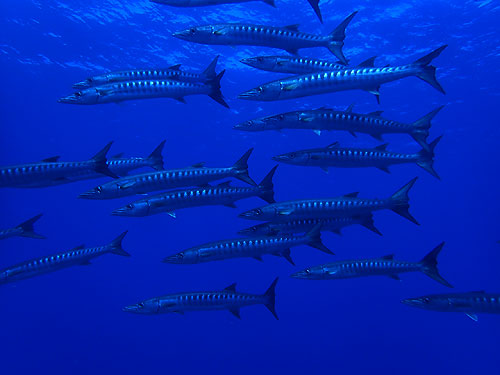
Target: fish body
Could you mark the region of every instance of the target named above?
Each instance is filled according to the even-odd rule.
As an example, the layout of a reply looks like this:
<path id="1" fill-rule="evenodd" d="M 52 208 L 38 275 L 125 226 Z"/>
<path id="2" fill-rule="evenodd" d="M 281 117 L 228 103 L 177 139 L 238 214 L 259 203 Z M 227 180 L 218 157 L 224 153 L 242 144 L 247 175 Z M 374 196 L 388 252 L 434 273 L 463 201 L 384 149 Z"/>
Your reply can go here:
<path id="1" fill-rule="evenodd" d="M 112 72 L 87 78 L 87 79 L 81 82 L 74 84 L 72 88 L 79 89 L 84 89 L 92 87 L 107 85 L 112 83 L 132 81 L 160 81 L 171 80 L 192 83 L 203 83 L 208 84 L 217 77 L 215 70 L 219 55 L 218 55 L 202 73 L 196 73 L 180 70 L 181 64 L 172 66 L 168 68 L 148 69 L 136 69 Z"/>
<path id="2" fill-rule="evenodd" d="M 275 8 L 275 4 L 274 0 L 150 0 L 155 3 L 177 7 L 195 7 L 212 6 L 226 4 L 237 4 L 250 2 L 259 1 L 263 2 Z"/>
<path id="3" fill-rule="evenodd" d="M 343 279 L 372 276 L 387 276 L 394 279 L 399 280 L 398 274 L 412 272 L 421 272 L 427 275 L 436 281 L 448 287 L 453 286 L 440 276 L 437 266 L 437 257 L 443 248 L 444 242 L 435 248 L 419 262 L 415 262 L 399 261 L 394 259 L 394 255 L 388 255 L 378 258 L 340 261 L 311 267 L 293 274 L 292 277 L 303 279 L 320 280 Z"/>
<path id="4" fill-rule="evenodd" d="M 359 198 L 357 192 L 334 198 L 298 200 L 291 201 L 279 202 L 251 210 L 238 215 L 242 218 L 252 220 L 269 221 L 286 221 L 307 218 L 325 218 L 362 215 L 368 214 L 374 211 L 385 209 L 391 210 L 418 225 L 418 223 L 409 212 L 409 198 L 408 194 L 415 182 L 417 178 L 414 178 L 390 197 L 383 199 L 373 199 Z"/>
<path id="5" fill-rule="evenodd" d="M 302 166 L 308 166 L 319 167 L 328 172 L 329 167 L 355 168 L 366 167 L 375 167 L 385 172 L 389 173 L 388 167 L 392 165 L 399 164 L 414 163 L 426 170 L 432 175 L 439 178 L 433 167 L 434 149 L 441 137 L 439 137 L 426 148 L 417 153 L 401 153 L 386 151 L 387 143 L 377 147 L 368 149 L 362 148 L 341 148 L 337 142 L 324 148 L 309 149 L 291 152 L 273 157 L 273 160 L 283 163 Z"/>
<path id="6" fill-rule="evenodd" d="M 111 103 L 117 103 L 129 100 L 160 98 L 173 98 L 185 104 L 184 96 L 195 95 L 207 95 L 225 107 L 229 108 L 222 95 L 220 88 L 220 81 L 225 71 L 222 71 L 215 79 L 208 84 L 184 82 L 175 80 L 144 80 L 117 82 L 95 87 L 87 88 L 65 97 L 59 99 L 59 102 L 71 104 L 89 105 Z"/>
<path id="7" fill-rule="evenodd" d="M 68 251 L 22 262 L 16 265 L 7 268 L 0 271 L 0 284 L 3 284 L 33 277 L 52 272 L 73 266 L 80 265 L 88 265 L 91 260 L 107 253 L 111 253 L 124 256 L 130 256 L 121 248 L 121 243 L 127 232 L 124 232 L 108 245 L 91 248 L 86 248 L 82 245 Z"/>
<path id="8" fill-rule="evenodd" d="M 142 194 L 154 191 L 171 189 L 190 186 L 203 186 L 213 181 L 230 177 L 235 177 L 254 186 L 257 184 L 248 176 L 248 166 L 247 161 L 253 149 L 249 149 L 232 167 L 212 168 L 208 168 L 204 167 L 200 164 L 187 168 L 166 170 L 124 177 L 98 186 L 90 191 L 81 194 L 79 198 L 92 199 L 111 199 L 138 194 Z"/>
<path id="9" fill-rule="evenodd" d="M 286 233 L 290 234 L 297 233 L 305 233 L 309 231 L 317 225 L 321 223 L 321 231 L 330 231 L 336 234 L 341 234 L 341 229 L 347 226 L 358 224 L 363 226 L 376 233 L 382 235 L 378 229 L 374 225 L 372 213 L 367 215 L 350 217 L 336 217 L 320 219 L 316 218 L 300 219 L 282 222 L 271 222 L 259 224 L 239 231 L 238 234 L 242 235 L 259 236 L 274 236 Z"/>
<path id="10" fill-rule="evenodd" d="M 345 29 L 356 13 L 355 11 L 343 21 L 333 32 L 326 36 L 322 36 L 303 33 L 298 30 L 298 25 L 292 25 L 285 27 L 275 27 L 259 25 L 241 24 L 219 24 L 194 27 L 178 32 L 174 33 L 173 36 L 183 40 L 202 44 L 217 45 L 240 45 L 261 46 L 281 49 L 295 55 L 298 54 L 298 50 L 303 48 L 324 47 L 328 48 L 343 64 L 347 64 L 347 60 L 342 52 L 345 36 Z"/>
<path id="11" fill-rule="evenodd" d="M 179 313 L 183 314 L 186 311 L 228 310 L 239 319 L 240 317 L 240 308 L 247 306 L 259 304 L 263 304 L 269 309 L 276 319 L 278 318 L 275 308 L 275 289 L 278 279 L 276 278 L 266 292 L 262 295 L 258 295 L 236 292 L 236 284 L 232 284 L 221 291 L 205 292 L 192 292 L 172 294 L 167 295 L 146 300 L 136 304 L 125 307 L 122 311 L 140 314 L 146 314 Z"/>
<path id="12" fill-rule="evenodd" d="M 329 61 L 306 58 L 295 56 L 260 56 L 256 57 L 242 59 L 241 62 L 252 67 L 269 72 L 295 74 L 305 74 L 326 71 L 342 70 L 346 68 L 345 65 Z"/>
<path id="13" fill-rule="evenodd" d="M 239 95 L 240 99 L 263 101 L 273 101 L 290 99 L 320 94 L 351 90 L 363 90 L 374 94 L 379 102 L 379 90 L 381 85 L 390 82 L 411 76 L 415 76 L 425 81 L 439 91 L 444 94 L 444 90 L 435 78 L 436 67 L 429 65 L 447 46 L 443 46 L 410 64 L 391 67 L 376 68 L 372 67 L 362 67 L 348 68 L 341 70 L 300 75 L 277 80 L 264 84 Z"/>
<path id="14" fill-rule="evenodd" d="M 500 294 L 490 294 L 483 291 L 476 291 L 476 292 L 441 294 L 428 295 L 421 297 L 409 298 L 402 301 L 403 304 L 423 309 L 444 312 L 457 312 L 464 313 L 475 321 L 479 320 L 476 314 L 481 313 L 500 314 Z"/>
<path id="15" fill-rule="evenodd" d="M 290 256 L 290 248 L 301 245 L 308 245 L 327 253 L 332 254 L 332 252 L 322 244 L 320 231 L 321 225 L 318 225 L 305 235 L 301 236 L 280 235 L 273 237 L 266 236 L 262 237 L 254 237 L 226 240 L 209 243 L 189 249 L 165 258 L 163 262 L 167 263 L 182 264 L 195 264 L 234 258 L 244 258 L 249 257 L 261 260 L 263 255 L 270 255 L 281 256 L 288 260 L 291 264 L 294 264 Z"/>
<path id="16" fill-rule="evenodd" d="M 17 165 L 12 166 L 0 167 L 0 187 L 8 187 L 29 188 L 44 187 L 64 183 L 72 182 L 72 179 L 83 174 L 91 174 L 96 173 L 116 178 L 118 177 L 108 169 L 106 155 L 112 143 L 111 141 L 91 159 L 85 161 L 67 162 L 60 162 L 58 156 L 46 159 L 40 162 Z"/>
<path id="17" fill-rule="evenodd" d="M 148 216 L 161 213 L 167 213 L 175 218 L 175 211 L 184 208 L 214 205 L 222 205 L 235 208 L 236 201 L 250 197 L 257 196 L 269 203 L 275 202 L 272 180 L 276 168 L 275 166 L 258 186 L 238 187 L 231 186 L 229 182 L 225 182 L 215 186 L 210 186 L 166 192 L 161 194 L 145 198 L 134 202 L 112 212 L 112 214 L 118 216 L 132 216 L 139 217 Z"/>
<path id="18" fill-rule="evenodd" d="M 35 232 L 34 229 L 34 223 L 41 218 L 42 214 L 39 214 L 24 222 L 16 226 L 16 227 L 0 230 L 0 240 L 8 238 L 17 236 L 24 237 L 39 239 L 45 239 L 46 237 Z"/>

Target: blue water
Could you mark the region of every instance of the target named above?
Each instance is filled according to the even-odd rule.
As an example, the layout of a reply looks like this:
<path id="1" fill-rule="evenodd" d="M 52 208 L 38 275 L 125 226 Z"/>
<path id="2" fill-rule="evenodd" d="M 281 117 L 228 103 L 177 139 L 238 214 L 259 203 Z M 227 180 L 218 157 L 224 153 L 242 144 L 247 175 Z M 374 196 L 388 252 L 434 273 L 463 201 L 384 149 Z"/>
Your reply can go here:
<path id="1" fill-rule="evenodd" d="M 325 373 L 348 374 L 493 374 L 500 373 L 499 316 L 480 315 L 478 324 L 461 314 L 448 314 L 415 309 L 400 303 L 400 299 L 450 291 L 422 274 L 405 274 L 400 283 L 385 277 L 329 281 L 309 281 L 288 278 L 291 273 L 309 266 L 336 260 L 379 256 L 395 252 L 397 259 L 418 260 L 441 241 L 447 241 L 438 265 L 442 274 L 460 292 L 479 290 L 500 293 L 498 215 L 500 208 L 498 196 L 500 59 L 499 6 L 497 1 L 362 1 L 321 1 L 325 24 L 321 26 L 306 1 L 278 0 L 278 10 L 259 2 L 199 9 L 176 9 L 144 1 L 19 0 L 0 3 L 0 101 L 1 131 L 0 165 L 30 162 L 61 154 L 62 160 L 85 160 L 113 139 L 112 153 L 124 152 L 130 156 L 146 156 L 163 139 L 167 140 L 164 155 L 166 167 L 182 167 L 203 161 L 209 166 L 230 166 L 251 146 L 256 149 L 249 162 L 251 176 L 258 182 L 274 164 L 270 156 L 303 148 L 320 147 L 339 140 L 344 145 L 373 147 L 380 143 L 363 134 L 356 138 L 344 133 L 324 133 L 320 138 L 308 130 L 247 134 L 231 129 L 237 122 L 290 110 L 328 106 L 342 109 L 354 102 L 359 113 L 383 110 L 386 118 L 410 123 L 441 104 L 447 107 L 434 119 L 430 139 L 445 134 L 436 151 L 436 169 L 442 178 L 440 182 L 415 165 L 395 166 L 390 176 L 376 169 L 332 169 L 328 175 L 319 169 L 280 165 L 275 178 L 276 200 L 337 196 L 357 190 L 364 197 L 386 197 L 416 175 L 420 177 L 411 194 L 411 212 L 422 225 L 415 225 L 389 211 L 375 212 L 375 224 L 385 234 L 382 238 L 359 226 L 347 227 L 341 237 L 325 232 L 323 242 L 337 254 L 335 258 L 305 246 L 292 249 L 296 267 L 277 257 L 265 257 L 265 263 L 244 259 L 185 266 L 160 263 L 163 257 L 204 242 L 233 237 L 238 230 L 255 223 L 236 218 L 239 212 L 263 205 L 257 197 L 238 202 L 238 208 L 208 207 L 178 211 L 176 220 L 165 214 L 142 218 L 111 217 L 110 212 L 135 198 L 105 201 L 78 200 L 75 196 L 106 180 L 92 180 L 43 189 L 2 189 L 0 228 L 13 226 L 40 212 L 45 214 L 36 227 L 48 240 L 13 238 L 0 242 L 0 268 L 31 258 L 69 249 L 83 243 L 89 246 L 106 244 L 127 228 L 130 232 L 123 244 L 132 258 L 107 255 L 93 261 L 91 266 L 73 268 L 1 287 L 0 369 L 2 374 L 139 374 L 152 373 L 185 374 L 318 374 Z M 170 37 L 170 33 L 198 24 L 240 22 L 280 25 L 300 23 L 303 31 L 326 34 L 354 9 L 360 11 L 348 29 L 344 54 L 355 63 L 377 54 L 379 66 L 411 62 L 444 43 L 450 45 L 435 62 L 446 97 L 418 79 L 408 78 L 382 87 L 380 107 L 368 92 L 347 92 L 273 103 L 237 101 L 236 94 L 279 76 L 258 71 L 238 63 L 241 58 L 278 52 L 271 49 L 196 45 Z M 118 69 L 183 64 L 185 69 L 201 70 L 218 54 L 222 55 L 218 69 L 228 69 L 222 83 L 230 111 L 204 96 L 187 98 L 188 105 L 165 99 L 82 107 L 57 103 L 57 99 L 72 92 L 71 85 L 91 75 Z M 277 275 L 277 322 L 263 305 L 241 309 L 242 321 L 224 311 L 144 316 L 121 312 L 122 307 L 147 298 L 180 291 L 217 290 L 237 281 L 239 291 L 262 293 Z M 419 148 L 409 136 L 386 136 L 392 150 L 415 151 Z M 327 50 L 315 49 L 302 51 L 303 56 L 332 58 Z"/>

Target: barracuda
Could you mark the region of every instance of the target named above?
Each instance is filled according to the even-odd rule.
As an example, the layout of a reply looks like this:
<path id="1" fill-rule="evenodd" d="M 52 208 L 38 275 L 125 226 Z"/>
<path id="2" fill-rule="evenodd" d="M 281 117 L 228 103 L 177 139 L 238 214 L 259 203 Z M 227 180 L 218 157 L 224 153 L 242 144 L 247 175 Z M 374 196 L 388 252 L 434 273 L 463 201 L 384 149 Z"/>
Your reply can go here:
<path id="1" fill-rule="evenodd" d="M 0 271 L 0 284 L 3 284 L 33 277 L 70 267 L 80 265 L 89 265 L 92 259 L 108 253 L 124 256 L 131 256 L 123 250 L 121 243 L 127 232 L 124 232 L 109 244 L 104 246 L 89 248 L 84 248 L 84 246 L 79 246 L 69 251 L 39 258 L 23 262 Z"/>
<path id="2" fill-rule="evenodd" d="M 423 148 L 428 149 L 427 139 L 432 119 L 439 113 L 443 106 L 438 107 L 413 123 L 403 123 L 386 119 L 381 117 L 382 111 L 378 111 L 366 114 L 352 113 L 353 104 L 345 111 L 341 111 L 325 108 L 313 110 L 294 111 L 247 121 L 236 125 L 232 128 L 238 130 L 254 132 L 271 130 L 280 131 L 283 129 L 296 129 L 313 130 L 316 134 L 320 135 L 322 131 L 346 131 L 354 136 L 358 133 L 363 133 L 368 134 L 378 140 L 382 140 L 382 134 L 409 134 Z"/>
<path id="3" fill-rule="evenodd" d="M 482 291 L 473 291 L 475 292 L 444 294 L 437 294 L 420 297 L 404 299 L 401 302 L 407 305 L 423 309 L 444 312 L 457 312 L 464 313 L 474 321 L 478 321 L 477 313 L 500 314 L 500 294 L 489 294 Z"/>
<path id="4" fill-rule="evenodd" d="M 355 168 L 366 167 L 375 167 L 389 174 L 389 165 L 411 163 L 415 163 L 436 178 L 440 178 L 433 167 L 434 159 L 434 150 L 441 137 L 441 136 L 430 143 L 428 147 L 416 153 L 411 154 L 386 151 L 387 143 L 377 147 L 368 149 L 356 148 L 340 148 L 338 141 L 324 148 L 302 150 L 276 156 L 271 159 L 279 162 L 293 165 L 319 167 L 327 172 L 329 167 Z"/>
<path id="5" fill-rule="evenodd" d="M 313 72 L 328 71 L 341 70 L 346 68 L 345 65 L 329 61 L 298 57 L 290 56 L 257 56 L 259 57 L 247 58 L 240 60 L 243 64 L 262 70 L 279 73 L 300 74 L 315 73 Z"/>
<path id="6" fill-rule="evenodd" d="M 390 197 L 385 199 L 370 199 L 358 198 L 357 192 L 334 198 L 324 199 L 315 199 L 280 202 L 272 204 L 245 212 L 239 215 L 239 217 L 252 220 L 269 221 L 288 221 L 298 219 L 315 217 L 316 218 L 325 218 L 351 216 L 367 214 L 378 210 L 387 209 L 391 210 L 418 225 L 419 225 L 415 218 L 409 212 L 409 199 L 408 194 L 417 179 L 416 177 L 409 182 Z"/>
<path id="7" fill-rule="evenodd" d="M 123 102 L 129 100 L 160 98 L 171 98 L 179 101 L 185 103 L 184 97 L 190 95 L 207 95 L 220 104 L 228 108 L 230 108 L 225 101 L 220 90 L 220 81 L 225 71 L 222 71 L 215 79 L 208 84 L 183 82 L 172 80 L 144 80 L 120 82 L 93 87 L 83 90 L 62 98 L 57 101 L 62 103 L 88 105 Z"/>
<path id="8" fill-rule="evenodd" d="M 387 276 L 393 279 L 400 280 L 398 275 L 402 273 L 415 272 L 421 272 L 443 285 L 451 288 L 453 286 L 440 276 L 437 266 L 437 258 L 445 243 L 442 243 L 435 248 L 419 262 L 409 262 L 394 260 L 394 255 L 389 255 L 379 258 L 341 261 L 310 267 L 302 271 L 292 274 L 291 277 L 303 279 L 318 280 L 343 279 L 370 276 Z"/>
<path id="9" fill-rule="evenodd" d="M 320 223 L 304 236 L 298 236 L 282 235 L 274 237 L 255 237 L 218 241 L 191 248 L 176 254 L 166 257 L 162 262 L 177 264 L 195 264 L 235 258 L 245 258 L 250 257 L 261 261 L 263 255 L 273 255 L 283 257 L 293 265 L 295 265 L 290 255 L 290 248 L 302 245 L 307 245 L 329 254 L 334 254 L 321 242 Z"/>
<path id="10" fill-rule="evenodd" d="M 275 289 L 278 279 L 277 277 L 263 295 L 255 295 L 237 292 L 236 289 L 236 283 L 226 287 L 223 291 L 203 292 L 193 292 L 172 294 L 154 298 L 123 308 L 123 311 L 140 314 L 183 313 L 187 311 L 224 310 L 228 310 L 240 320 L 240 308 L 247 306 L 261 304 L 267 307 L 276 319 L 278 318 L 275 308 Z"/>
<path id="11" fill-rule="evenodd" d="M 252 2 L 256 1 L 260 1 L 265 3 L 275 8 L 275 0 L 149 0 L 155 3 L 177 7 L 194 7 L 211 6 L 225 4 L 234 4 Z"/>
<path id="12" fill-rule="evenodd" d="M 241 99 L 263 101 L 273 101 L 290 99 L 314 95 L 350 90 L 363 90 L 375 94 L 378 102 L 380 94 L 379 90 L 381 85 L 387 83 L 411 76 L 415 76 L 423 80 L 445 95 L 444 90 L 435 78 L 436 68 L 430 64 L 447 47 L 445 45 L 410 64 L 392 67 L 374 68 L 376 67 L 364 68 L 358 67 L 335 71 L 301 75 L 282 79 L 270 82 L 245 92 L 237 96 Z"/>
<path id="13" fill-rule="evenodd" d="M 201 74 L 180 70 L 181 65 L 180 64 L 172 66 L 168 68 L 152 69 L 138 69 L 112 72 L 87 78 L 86 80 L 73 85 L 73 88 L 78 89 L 83 89 L 98 86 L 106 85 L 111 83 L 131 81 L 164 80 L 174 80 L 191 83 L 209 83 L 216 78 L 217 75 L 215 69 L 219 56 L 217 56 Z"/>
<path id="14" fill-rule="evenodd" d="M 224 182 L 216 186 L 212 186 L 181 190 L 168 192 L 142 199 L 127 205 L 112 212 L 112 215 L 119 216 L 143 217 L 161 213 L 166 213 L 172 217 L 176 217 L 175 211 L 184 208 L 214 205 L 221 205 L 236 208 L 235 202 L 242 199 L 255 196 L 259 197 L 269 203 L 275 203 L 272 178 L 277 167 L 276 165 L 262 181 L 258 186 L 244 187 L 236 187 L 230 186 L 230 182 Z"/>
<path id="15" fill-rule="evenodd" d="M 0 187 L 34 188 L 39 187 L 45 187 L 65 183 L 73 182 L 72 178 L 83 174 L 94 173 L 94 172 L 115 178 L 119 177 L 108 169 L 106 155 L 113 142 L 110 142 L 90 160 L 74 162 L 58 162 L 59 156 L 48 158 L 36 163 L 31 163 L 4 167 L 0 167 Z"/>
<path id="16" fill-rule="evenodd" d="M 298 30 L 298 25 L 292 25 L 285 27 L 274 27 L 258 25 L 238 24 L 222 24 L 193 27 L 173 34 L 174 37 L 184 40 L 201 44 L 218 45 L 242 45 L 261 46 L 281 49 L 295 55 L 298 54 L 298 50 L 303 48 L 324 47 L 328 48 L 343 64 L 347 64 L 347 60 L 342 52 L 345 36 L 345 29 L 357 12 L 354 12 L 343 21 L 333 32 L 326 36 L 321 36 L 303 33 Z"/>
<path id="17" fill-rule="evenodd" d="M 202 163 L 189 168 L 179 169 L 174 169 L 124 177 L 99 186 L 87 192 L 80 194 L 79 198 L 92 199 L 111 199 L 138 194 L 142 194 L 159 190 L 191 186 L 201 186 L 213 181 L 231 177 L 237 178 L 251 185 L 256 186 L 256 183 L 248 176 L 248 159 L 253 151 L 253 147 L 245 153 L 232 167 L 218 168 L 205 168 Z"/>
<path id="18" fill-rule="evenodd" d="M 45 239 L 46 237 L 35 232 L 34 229 L 34 223 L 41 218 L 42 214 L 39 214 L 28 220 L 16 226 L 16 227 L 0 230 L 0 240 L 16 236 L 32 238 L 37 239 Z"/>
<path id="19" fill-rule="evenodd" d="M 321 223 L 321 231 L 330 231 L 336 234 L 341 234 L 341 229 L 348 226 L 358 224 L 363 226 L 377 234 L 382 235 L 380 231 L 374 226 L 373 215 L 371 214 L 361 216 L 345 217 L 339 217 L 320 219 L 315 218 L 305 219 L 300 219 L 284 222 L 269 222 L 250 227 L 239 231 L 238 234 L 242 235 L 261 236 L 274 236 L 286 233 L 290 234 L 297 233 L 305 233 L 309 231 L 317 225 Z"/>

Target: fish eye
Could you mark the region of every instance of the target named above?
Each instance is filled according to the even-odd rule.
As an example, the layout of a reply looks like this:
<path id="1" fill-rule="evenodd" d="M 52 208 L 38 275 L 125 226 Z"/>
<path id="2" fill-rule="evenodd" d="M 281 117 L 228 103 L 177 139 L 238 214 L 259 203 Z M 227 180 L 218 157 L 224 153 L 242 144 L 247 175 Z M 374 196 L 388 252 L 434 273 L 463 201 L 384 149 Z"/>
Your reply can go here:
<path id="1" fill-rule="evenodd" d="M 77 98 L 78 97 L 82 96 L 82 93 L 81 92 L 77 92 L 74 94 Z"/>
<path id="2" fill-rule="evenodd" d="M 264 87 L 258 87 L 257 90 L 260 94 L 261 93 L 264 91 L 263 88 Z"/>
<path id="3" fill-rule="evenodd" d="M 178 254 L 177 257 L 177 258 L 182 259 L 184 258 L 184 252 L 183 254 L 182 252 Z"/>
<path id="4" fill-rule="evenodd" d="M 101 193 L 102 191 L 102 187 L 101 186 L 97 186 L 99 187 L 95 187 L 97 188 L 95 189 L 97 193 Z"/>
<path id="5" fill-rule="evenodd" d="M 133 204 L 129 204 L 128 206 L 127 204 L 127 208 L 132 209 L 134 208 L 134 205 Z"/>
<path id="6" fill-rule="evenodd" d="M 311 274 L 309 273 L 311 272 L 309 268 L 307 268 L 306 270 L 305 268 L 305 273 L 307 274 Z"/>
<path id="7" fill-rule="evenodd" d="M 189 32 L 192 34 L 193 34 L 197 31 L 196 30 L 195 28 L 191 28 L 190 30 L 189 28 Z"/>
<path id="8" fill-rule="evenodd" d="M 256 215 L 262 215 L 262 210 L 260 209 L 256 209 L 255 212 Z"/>
<path id="9" fill-rule="evenodd" d="M 282 114 L 281 113 L 278 117 L 279 120 L 284 120 L 285 118 L 286 117 Z"/>
<path id="10" fill-rule="evenodd" d="M 260 62 L 264 61 L 264 58 L 262 57 L 257 57 L 257 60 Z"/>
<path id="11" fill-rule="evenodd" d="M 289 156 L 291 158 L 295 158 L 296 156 L 296 154 L 294 153 L 290 153 Z"/>
<path id="12" fill-rule="evenodd" d="M 138 303 L 138 307 L 143 308 L 144 307 L 144 303 L 140 302 L 142 303 Z"/>

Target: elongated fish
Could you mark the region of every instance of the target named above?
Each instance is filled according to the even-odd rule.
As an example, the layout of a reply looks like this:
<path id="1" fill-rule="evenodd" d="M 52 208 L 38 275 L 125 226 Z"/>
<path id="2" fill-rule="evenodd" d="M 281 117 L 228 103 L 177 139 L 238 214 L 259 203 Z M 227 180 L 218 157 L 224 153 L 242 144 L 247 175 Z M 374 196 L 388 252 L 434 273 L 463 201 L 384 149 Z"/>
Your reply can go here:
<path id="1" fill-rule="evenodd" d="M 236 208 L 235 202 L 242 199 L 255 196 L 259 197 L 269 203 L 275 203 L 272 178 L 277 167 L 276 165 L 262 181 L 258 186 L 242 187 L 235 187 L 231 186 L 229 181 L 215 186 L 210 186 L 197 188 L 172 191 L 149 197 L 142 199 L 127 205 L 112 212 L 112 215 L 119 216 L 130 216 L 139 217 L 148 216 L 161 213 L 166 213 L 175 218 L 176 216 L 175 211 L 184 208 L 214 205 L 221 205 Z"/>
<path id="2" fill-rule="evenodd" d="M 440 178 L 433 167 L 434 159 L 434 149 L 441 138 L 441 136 L 432 141 L 429 146 L 416 153 L 398 153 L 385 150 L 388 144 L 383 144 L 374 148 L 340 148 L 338 141 L 324 148 L 309 149 L 296 151 L 272 157 L 274 160 L 283 163 L 302 166 L 306 166 L 319 167 L 327 172 L 329 167 L 355 168 L 366 167 L 374 167 L 390 174 L 389 166 L 397 164 L 415 163 L 436 178 Z"/>
<path id="3" fill-rule="evenodd" d="M 0 271 L 0 284 L 3 284 L 33 277 L 52 272 L 73 266 L 82 265 L 89 265 L 92 259 L 108 253 L 124 256 L 131 256 L 122 249 L 122 241 L 127 232 L 124 232 L 109 244 L 103 246 L 91 248 L 86 248 L 82 245 L 68 251 L 26 261 L 7 268 Z"/>
<path id="4" fill-rule="evenodd" d="M 500 314 L 500 294 L 489 294 L 482 291 L 473 291 L 475 292 L 444 294 L 437 294 L 405 299 L 400 302 L 407 305 L 423 309 L 444 312 L 457 312 L 464 313 L 474 321 L 478 321 L 477 313 Z"/>
<path id="5" fill-rule="evenodd" d="M 256 1 L 260 1 L 265 3 L 275 8 L 275 0 L 150 0 L 151 2 L 177 7 L 196 7 L 211 6 L 225 4 L 234 4 L 252 2 Z"/>
<path id="6" fill-rule="evenodd" d="M 148 69 L 137 69 L 112 72 L 87 78 L 86 80 L 77 83 L 73 85 L 73 88 L 78 89 L 83 89 L 98 86 L 106 85 L 111 83 L 131 81 L 164 80 L 174 80 L 191 83 L 209 83 L 217 77 L 215 69 L 219 56 L 217 56 L 202 73 L 196 73 L 180 70 L 181 64 L 174 65 L 168 68 Z"/>
<path id="7" fill-rule="evenodd" d="M 269 309 L 276 319 L 278 318 L 275 308 L 275 289 L 278 279 L 276 278 L 266 292 L 261 295 L 255 295 L 237 292 L 236 289 L 236 283 L 226 287 L 223 291 L 207 292 L 192 292 L 172 294 L 154 298 L 123 308 L 123 311 L 140 314 L 178 313 L 183 315 L 185 311 L 228 310 L 240 320 L 240 308 L 251 305 L 262 304 Z"/>
<path id="8" fill-rule="evenodd" d="M 304 48 L 323 47 L 328 48 L 344 65 L 348 62 L 342 51 L 345 37 L 345 29 L 357 12 L 350 14 L 333 32 L 326 36 L 321 36 L 303 33 L 298 30 L 298 25 L 292 25 L 285 27 L 275 27 L 259 25 L 241 24 L 220 24 L 194 27 L 174 33 L 173 36 L 180 39 L 201 44 L 218 45 L 242 45 L 261 46 L 282 49 L 294 55 L 298 55 L 298 50 Z"/>
<path id="9" fill-rule="evenodd" d="M 32 238 L 39 239 L 45 239 L 46 237 L 35 232 L 34 229 L 34 223 L 41 218 L 42 214 L 39 214 L 24 222 L 16 226 L 16 227 L 0 230 L 0 240 L 16 236 Z"/>
<path id="10" fill-rule="evenodd" d="M 329 61 L 292 56 L 257 56 L 259 57 L 246 58 L 239 61 L 244 64 L 261 70 L 278 73 L 300 74 L 315 73 L 313 72 L 327 71 L 342 70 L 346 68 L 345 65 Z"/>
<path id="11" fill-rule="evenodd" d="M 279 202 L 245 212 L 239 215 L 239 217 L 252 220 L 269 221 L 286 221 L 305 218 L 325 218 L 349 216 L 362 215 L 370 213 L 377 210 L 387 209 L 391 210 L 418 225 L 419 225 L 415 218 L 409 212 L 409 200 L 408 193 L 418 178 L 415 177 L 390 197 L 383 199 L 372 199 L 358 198 L 358 192 L 351 193 L 339 197 L 323 199 L 314 199 Z"/>
<path id="12" fill-rule="evenodd" d="M 186 103 L 184 97 L 190 95 L 207 95 L 220 104 L 228 108 L 220 89 L 220 81 L 225 71 L 221 71 L 215 79 L 206 84 L 202 83 L 193 83 L 174 80 L 143 80 L 119 82 L 89 88 L 59 99 L 58 102 L 62 103 L 88 105 L 111 103 L 117 103 L 129 100 L 160 98 L 171 98 L 181 102 Z"/>
<path id="13" fill-rule="evenodd" d="M 321 223 L 321 231 L 330 231 L 336 234 L 341 234 L 341 229 L 347 226 L 358 224 L 363 226 L 381 236 L 383 234 L 375 227 L 372 214 L 367 214 L 365 215 L 346 217 L 337 217 L 318 219 L 319 218 L 299 219 L 283 222 L 272 222 L 264 223 L 240 230 L 238 234 L 242 235 L 259 236 L 274 236 L 286 233 L 290 234 L 297 233 L 304 233 L 308 232 L 317 225 Z"/>
<path id="14" fill-rule="evenodd" d="M 100 185 L 95 188 L 79 195 L 80 198 L 91 199 L 111 199 L 138 194 L 142 194 L 154 191 L 168 189 L 191 186 L 202 186 L 210 182 L 230 177 L 234 177 L 256 187 L 256 183 L 252 180 L 248 174 L 248 160 L 254 148 L 247 151 L 232 167 L 212 168 L 203 167 L 203 163 L 193 165 L 192 167 L 180 169 L 173 169 L 142 174 L 122 178 Z"/>
<path id="15" fill-rule="evenodd" d="M 340 261 L 307 268 L 291 275 L 294 278 L 317 280 L 343 279 L 370 276 L 387 276 L 393 279 L 400 280 L 398 275 L 402 273 L 415 272 L 421 272 L 443 285 L 451 288 L 452 286 L 439 274 L 437 266 L 437 258 L 445 243 L 441 243 L 428 254 L 420 262 L 410 262 L 394 260 L 394 254 L 384 256 L 379 258 L 352 260 Z"/>
<path id="16" fill-rule="evenodd" d="M 307 245 L 329 254 L 333 254 L 321 241 L 320 223 L 305 235 L 301 236 L 293 236 L 287 235 L 255 237 L 225 240 L 209 243 L 188 249 L 179 253 L 166 257 L 162 262 L 177 264 L 195 264 L 235 258 L 245 258 L 250 257 L 261 261 L 263 255 L 273 255 L 283 257 L 293 265 L 295 265 L 290 255 L 290 248 L 296 246 Z"/>
<path id="17" fill-rule="evenodd" d="M 30 188 L 51 186 L 56 184 L 72 182 L 73 177 L 94 172 L 115 178 L 119 177 L 108 169 L 106 155 L 113 142 L 110 142 L 91 159 L 85 161 L 69 162 L 58 162 L 58 156 L 45 159 L 40 162 L 10 166 L 0 167 L 0 187 L 7 187 Z"/>
<path id="18" fill-rule="evenodd" d="M 294 111 L 256 119 L 237 124 L 233 128 L 237 130 L 255 132 L 271 130 L 280 131 L 283 129 L 300 129 L 311 130 L 320 135 L 322 131 L 346 131 L 354 136 L 358 133 L 363 133 L 368 134 L 378 140 L 382 140 L 382 135 L 387 134 L 409 134 L 423 148 L 428 149 L 427 139 L 432 120 L 444 106 L 439 107 L 412 123 L 404 123 L 386 119 L 381 117 L 382 111 L 377 111 L 366 114 L 361 114 L 352 112 L 353 107 L 352 105 L 345 111 L 341 111 L 325 108 L 321 108 L 313 110 Z"/>
<path id="19" fill-rule="evenodd" d="M 308 74 L 285 78 L 266 83 L 237 96 L 241 99 L 263 101 L 273 101 L 290 99 L 314 95 L 350 90 L 362 90 L 375 94 L 378 102 L 380 94 L 379 90 L 381 85 L 407 77 L 415 76 L 423 80 L 442 93 L 446 93 L 435 77 L 436 68 L 430 64 L 447 47 L 445 45 L 410 64 L 391 67 L 376 68 L 372 67 L 363 68 L 357 67 L 334 71 Z"/>

